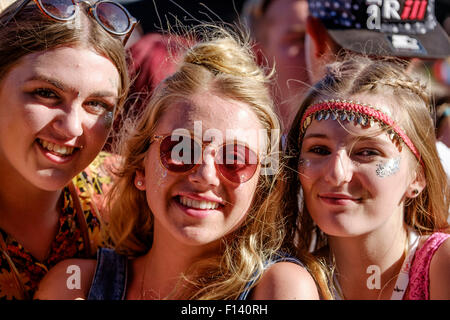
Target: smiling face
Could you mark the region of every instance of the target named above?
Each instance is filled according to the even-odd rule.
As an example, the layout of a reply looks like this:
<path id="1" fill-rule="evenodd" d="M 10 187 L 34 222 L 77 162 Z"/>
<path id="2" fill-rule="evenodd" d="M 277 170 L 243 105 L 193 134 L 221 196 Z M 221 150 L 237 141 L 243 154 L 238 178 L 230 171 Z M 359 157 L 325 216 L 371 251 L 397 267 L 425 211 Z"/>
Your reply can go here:
<path id="1" fill-rule="evenodd" d="M 120 80 L 118 71 L 112 62 L 94 51 L 85 48 L 71 47 L 62 47 L 48 51 L 30 54 L 20 60 L 0 82 L 0 176 L 32 184 L 41 190 L 56 191 L 68 183 L 70 179 L 86 167 L 96 156 L 104 144 L 110 129 L 117 100 Z"/>
<path id="2" fill-rule="evenodd" d="M 160 163 L 159 142 L 155 141 L 151 144 L 144 161 L 145 172 L 137 172 L 136 180 L 146 181 L 140 186 L 136 183 L 136 188 L 146 191 L 147 199 L 150 209 L 154 216 L 154 241 L 174 240 L 185 245 L 195 246 L 209 244 L 216 245 L 218 240 L 239 226 L 245 217 L 251 204 L 257 184 L 260 170 L 259 165 L 253 176 L 246 182 L 239 184 L 228 180 L 218 171 L 214 162 L 218 145 L 233 141 L 235 134 L 238 141 L 257 153 L 261 152 L 256 134 L 262 128 L 258 118 L 246 104 L 209 93 L 203 92 L 191 96 L 188 102 L 181 102 L 171 105 L 166 109 L 155 130 L 155 135 L 165 135 L 177 129 L 185 129 L 193 133 L 201 121 L 201 130 L 197 132 L 203 140 L 203 158 L 195 168 L 187 172 L 174 173 L 168 170 Z"/>
<path id="3" fill-rule="evenodd" d="M 323 232 L 329 235 L 343 237 L 362 235 L 382 227 L 401 227 L 403 219 L 403 209 L 405 198 L 411 195 L 413 188 L 421 189 L 416 185 L 414 156 L 405 145 L 398 146 L 392 142 L 386 131 L 381 131 L 377 123 L 370 127 L 362 127 L 352 122 L 345 121 L 341 122 L 329 119 L 319 121 L 313 120 L 305 132 L 300 152 L 299 175 L 304 194 L 305 203 L 310 215 Z M 380 99 L 365 97 L 365 100 L 358 99 L 375 105 L 379 105 Z"/>

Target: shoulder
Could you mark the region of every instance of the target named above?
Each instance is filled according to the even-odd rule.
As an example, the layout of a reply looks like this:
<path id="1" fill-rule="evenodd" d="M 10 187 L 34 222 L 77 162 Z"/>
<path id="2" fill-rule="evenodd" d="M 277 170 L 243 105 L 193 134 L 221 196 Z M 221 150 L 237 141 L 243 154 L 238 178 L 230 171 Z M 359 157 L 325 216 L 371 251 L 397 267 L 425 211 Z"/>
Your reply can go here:
<path id="1" fill-rule="evenodd" d="M 303 267 L 297 264 L 290 262 L 279 262 L 270 266 L 263 274 L 260 280 L 254 289 L 251 298 L 255 300 L 300 300 L 298 299 L 312 300 L 319 299 L 318 291 L 315 282 L 309 272 Z"/>
<path id="2" fill-rule="evenodd" d="M 45 300 L 70 300 L 79 298 L 86 299 L 89 292 L 90 287 L 96 268 L 96 260 L 90 259 L 68 259 L 58 263 L 52 268 L 49 271 L 40 283 L 37 291 L 34 296 L 34 299 Z"/>
<path id="3" fill-rule="evenodd" d="M 429 276 L 430 280 L 430 299 L 443 299 L 447 300 L 450 299 L 450 237 L 447 237 L 445 241 L 438 248 L 432 258 L 430 266 L 430 272 Z"/>

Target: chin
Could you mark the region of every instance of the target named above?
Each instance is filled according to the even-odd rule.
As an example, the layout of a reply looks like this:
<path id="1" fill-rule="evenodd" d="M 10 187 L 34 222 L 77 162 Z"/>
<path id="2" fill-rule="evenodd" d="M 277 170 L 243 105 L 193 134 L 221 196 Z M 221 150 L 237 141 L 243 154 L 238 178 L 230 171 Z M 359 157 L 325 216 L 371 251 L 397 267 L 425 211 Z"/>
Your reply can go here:
<path id="1" fill-rule="evenodd" d="M 203 246 L 210 245 L 216 243 L 220 240 L 220 237 L 210 234 L 209 230 L 203 230 L 196 228 L 189 228 L 182 231 L 177 237 L 179 241 L 189 246 Z"/>
<path id="2" fill-rule="evenodd" d="M 363 228 L 355 221 L 354 217 L 350 219 L 345 219 L 345 217 L 337 217 L 335 216 L 329 219 L 322 219 L 314 220 L 319 227 L 322 232 L 329 236 L 340 237 L 352 237 L 361 235 L 367 232 L 367 230 Z"/>

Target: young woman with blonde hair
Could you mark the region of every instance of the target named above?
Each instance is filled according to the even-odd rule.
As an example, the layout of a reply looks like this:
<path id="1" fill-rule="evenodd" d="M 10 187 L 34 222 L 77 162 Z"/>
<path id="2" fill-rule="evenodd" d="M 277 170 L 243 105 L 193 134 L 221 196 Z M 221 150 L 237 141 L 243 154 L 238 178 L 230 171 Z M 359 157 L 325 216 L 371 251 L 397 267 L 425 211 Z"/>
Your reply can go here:
<path id="1" fill-rule="evenodd" d="M 435 134 L 431 113 L 432 105 L 426 87 L 407 74 L 403 65 L 393 60 L 374 60 L 361 56 L 348 54 L 343 60 L 329 65 L 325 77 L 313 87 L 301 105 L 288 137 L 287 154 L 290 158 L 285 194 L 291 229 L 290 235 L 297 235 L 301 247 L 309 247 L 330 266 L 333 296 L 338 299 L 450 299 L 450 245 L 447 220 L 450 196 L 446 176 L 436 151 Z"/>
<path id="2" fill-rule="evenodd" d="M 119 178 L 111 193 L 111 212 L 108 230 L 115 250 L 99 250 L 98 260 L 68 260 L 55 267 L 43 281 L 36 298 L 143 299 L 313 299 L 319 297 L 313 279 L 299 261 L 282 250 L 285 225 L 277 201 L 267 201 L 274 181 L 278 179 L 277 160 L 279 149 L 280 128 L 267 87 L 269 78 L 255 62 L 247 41 L 220 27 L 203 26 L 193 31 L 196 43 L 188 49 L 177 71 L 158 85 L 148 106 L 128 133 L 122 145 L 123 162 L 118 173 Z M 67 279 L 66 268 L 71 265 L 80 265 L 82 278 L 80 290 L 67 290 L 65 284 Z"/>

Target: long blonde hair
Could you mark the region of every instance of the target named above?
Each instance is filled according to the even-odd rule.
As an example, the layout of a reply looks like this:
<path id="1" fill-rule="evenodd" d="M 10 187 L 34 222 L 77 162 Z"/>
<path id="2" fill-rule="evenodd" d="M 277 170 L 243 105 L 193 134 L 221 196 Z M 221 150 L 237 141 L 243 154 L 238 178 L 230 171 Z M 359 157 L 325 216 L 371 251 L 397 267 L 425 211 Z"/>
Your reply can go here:
<path id="1" fill-rule="evenodd" d="M 448 214 L 450 195 L 445 172 L 441 164 L 436 148 L 435 132 L 432 117 L 433 108 L 426 86 L 420 83 L 407 73 L 405 63 L 391 58 L 373 60 L 367 57 L 348 53 L 340 60 L 329 65 L 325 76 L 309 92 L 301 104 L 287 139 L 286 154 L 288 158 L 288 165 L 285 196 L 286 204 L 286 212 L 291 228 L 288 233 L 288 240 L 297 237 L 300 248 L 310 247 L 312 235 L 316 228 L 304 203 L 300 203 L 299 212 L 298 194 L 302 191 L 297 171 L 301 147 L 300 134 L 300 121 L 308 106 L 320 100 L 331 99 L 338 99 L 345 100 L 357 94 L 381 94 L 392 98 L 394 107 L 392 111 L 393 117 L 397 124 L 402 127 L 417 149 L 423 162 L 422 167 L 416 159 L 417 171 L 422 170 L 426 180 L 426 185 L 420 195 L 405 202 L 405 223 L 416 230 L 421 234 L 429 234 L 437 230 L 448 230 L 447 218 Z M 322 236 L 318 240 L 317 248 L 326 244 L 326 237 Z"/>
<path id="2" fill-rule="evenodd" d="M 108 231 L 117 252 L 137 257 L 147 252 L 152 247 L 153 227 L 153 215 L 147 204 L 145 193 L 136 189 L 134 183 L 136 171 L 143 169 L 143 160 L 150 145 L 150 138 L 154 133 L 162 114 L 175 103 L 184 100 L 201 89 L 211 90 L 215 93 L 247 104 L 256 115 L 262 126 L 268 132 L 266 156 L 279 156 L 280 125 L 273 108 L 273 104 L 269 90 L 271 70 L 265 70 L 257 65 L 247 38 L 240 33 L 224 27 L 203 25 L 192 31 L 195 36 L 195 45 L 188 48 L 176 73 L 165 79 L 155 90 L 147 107 L 139 117 L 137 124 L 128 129 L 124 142 L 120 144 L 123 163 L 118 173 L 119 179 L 110 193 L 111 202 L 110 221 Z M 197 263 L 191 270 L 186 272 L 185 280 L 192 274 L 198 275 L 190 278 L 192 289 L 185 295 L 175 292 L 175 298 L 194 299 L 236 299 L 250 279 L 261 275 L 265 261 L 274 255 L 281 247 L 284 231 L 283 219 L 276 202 L 268 202 L 267 198 L 277 175 L 260 175 L 252 203 L 246 218 L 242 225 L 230 235 L 222 239 L 223 252 L 218 252 L 216 257 Z"/>

